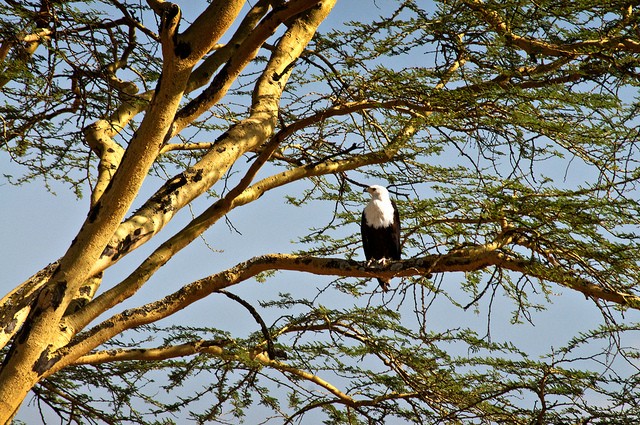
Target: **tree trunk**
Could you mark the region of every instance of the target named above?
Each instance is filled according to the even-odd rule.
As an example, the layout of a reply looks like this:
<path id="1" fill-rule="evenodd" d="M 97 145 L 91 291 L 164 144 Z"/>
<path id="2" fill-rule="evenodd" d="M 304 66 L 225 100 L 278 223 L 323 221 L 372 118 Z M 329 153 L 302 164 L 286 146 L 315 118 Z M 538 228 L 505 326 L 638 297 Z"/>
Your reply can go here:
<path id="1" fill-rule="evenodd" d="M 0 424 L 9 422 L 32 387 L 45 377 L 69 364 L 80 355 L 84 354 L 96 346 L 87 346 L 84 352 L 70 355 L 62 349 L 81 330 L 83 323 L 62 318 L 80 288 L 92 275 L 103 270 L 96 267 L 134 200 L 148 171 L 165 143 L 183 127 L 199 116 L 198 108 L 207 108 L 220 99 L 205 90 L 202 98 L 197 98 L 194 107 L 184 106 L 181 115 L 177 112 L 191 75 L 192 69 L 234 21 L 244 2 L 214 1 L 201 16 L 182 34 L 176 33 L 181 11 L 177 6 L 169 3 L 155 3 L 151 6 L 162 17 L 160 31 L 164 64 L 161 79 L 151 100 L 144 118 L 123 156 L 117 170 L 100 196 L 95 198 L 86 220 L 66 254 L 62 257 L 48 282 L 42 288 L 29 309 L 29 313 L 22 327 L 17 333 L 0 371 Z M 214 167 L 215 175 L 206 182 L 211 184 L 219 179 L 220 170 L 228 169 L 239 156 L 264 142 L 272 133 L 277 117 L 279 100 L 291 70 L 291 64 L 300 55 L 320 24 L 327 16 L 336 1 L 317 2 L 303 0 L 292 4 L 287 13 L 294 15 L 309 9 L 309 13 L 301 15 L 295 29 L 290 28 L 287 46 L 278 54 L 273 55 L 269 66 L 277 72 L 265 73 L 254 94 L 252 109 L 252 120 L 237 128 L 241 133 L 244 128 L 261 127 L 262 137 L 252 138 L 245 134 L 225 151 L 210 152 L 223 167 Z M 260 33 L 248 43 L 249 51 L 233 70 L 240 71 L 253 57 L 264 41 L 264 34 Z M 263 25 L 263 31 L 269 35 L 280 25 L 279 17 Z M 210 25 L 213 20 L 224 25 Z"/>
<path id="2" fill-rule="evenodd" d="M 64 346 L 76 331 L 60 325 L 62 317 L 77 291 L 90 276 L 91 270 L 127 213 L 158 153 L 173 131 L 173 122 L 193 67 L 229 27 L 242 7 L 243 1 L 221 2 L 210 4 L 207 11 L 232 17 L 224 21 L 224 25 L 211 25 L 201 21 L 194 23 L 191 31 L 178 38 L 177 29 L 181 14 L 178 5 L 164 3 L 160 11 L 162 21 L 160 31 L 163 48 L 163 74 L 140 127 L 132 139 L 117 170 L 104 193 L 91 209 L 85 222 L 49 281 L 39 293 L 22 328 L 17 334 L 0 370 L 0 423 L 9 423 L 30 390 L 62 356 L 55 351 Z M 191 43 L 191 55 L 185 55 L 176 46 Z"/>

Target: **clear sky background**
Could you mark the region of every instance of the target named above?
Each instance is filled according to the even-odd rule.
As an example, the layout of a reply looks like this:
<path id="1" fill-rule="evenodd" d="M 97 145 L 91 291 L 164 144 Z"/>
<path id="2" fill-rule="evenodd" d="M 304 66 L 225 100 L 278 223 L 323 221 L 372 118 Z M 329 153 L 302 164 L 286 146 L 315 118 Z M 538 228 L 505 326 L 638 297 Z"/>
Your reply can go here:
<path id="1" fill-rule="evenodd" d="M 304 186 L 299 184 L 269 192 L 253 205 L 233 211 L 228 217 L 240 234 L 226 226 L 222 221 L 204 235 L 207 244 L 216 251 L 212 251 L 200 239 L 174 257 L 169 264 L 161 269 L 139 293 L 120 307 L 115 312 L 156 299 L 188 283 L 260 254 L 280 252 L 289 253 L 302 248 L 291 241 L 309 228 L 329 221 L 333 205 L 312 205 L 296 208 L 284 202 L 284 196 L 290 191 Z M 88 207 L 88 196 L 79 200 L 63 185 L 52 183 L 50 193 L 40 180 L 17 188 L 0 179 L 0 236 L 0 292 L 4 294 L 49 263 L 62 256 L 84 220 Z M 549 352 L 551 347 L 562 346 L 579 331 L 587 331 L 602 321 L 595 304 L 576 292 L 556 287 L 557 296 L 545 312 L 532 312 L 533 324 L 513 325 L 510 321 L 513 306 L 498 296 L 492 307 L 490 330 L 494 341 L 512 341 L 523 349 L 530 350 L 532 357 Z M 208 297 L 169 319 L 173 323 L 204 325 L 202 321 L 243 335 L 256 330 L 255 320 L 244 310 L 220 295 Z M 289 292 L 303 296 L 327 285 L 333 278 L 290 272 L 278 274 L 264 284 L 250 280 L 230 289 L 238 295 L 255 299 L 267 299 L 280 292 Z M 477 328 L 480 335 L 487 331 L 487 300 L 481 301 L 479 315 L 471 309 L 465 312 L 451 306 L 445 298 L 439 297 L 430 312 L 430 329 L 434 330 L 468 326 Z M 123 260 L 115 268 L 106 272 L 103 285 L 113 285 L 128 274 L 156 247 L 192 217 L 186 208 L 157 238 Z M 323 29 L 340 22 L 358 18 L 360 14 L 376 12 L 353 7 L 353 2 L 340 2 Z M 29 424 L 42 423 L 36 408 L 28 397 L 17 418 Z M 20 170 L 3 152 L 0 156 L 0 174 L 20 175 Z M 138 205 L 156 190 L 162 182 L 156 179 L 148 179 Z M 441 284 L 452 289 L 463 279 L 463 274 L 447 274 Z M 196 201 L 193 213 L 198 214 L 210 201 Z M 624 317 L 630 322 L 640 320 L 639 313 L 629 311 Z M 346 297 L 338 300 L 322 300 L 347 305 L 353 301 Z M 640 339 L 623 341 L 638 346 Z M 354 235 L 360 231 L 355 224 L 350 230 Z M 384 295 L 379 293 L 375 296 L 382 300 Z M 228 317 L 241 318 L 229 322 Z M 386 184 L 375 180 L 372 184 Z M 259 408 L 253 411 L 259 417 Z"/>

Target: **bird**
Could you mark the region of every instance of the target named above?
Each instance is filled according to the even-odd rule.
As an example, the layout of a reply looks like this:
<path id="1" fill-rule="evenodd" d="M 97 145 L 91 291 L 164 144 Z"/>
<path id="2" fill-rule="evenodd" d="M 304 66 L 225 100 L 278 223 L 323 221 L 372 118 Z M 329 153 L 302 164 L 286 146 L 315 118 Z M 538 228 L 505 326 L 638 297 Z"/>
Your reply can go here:
<path id="1" fill-rule="evenodd" d="M 363 247 L 368 266 L 374 261 L 385 266 L 387 260 L 401 260 L 400 233 L 400 222 L 398 210 L 394 201 L 390 198 L 388 190 L 384 187 L 379 185 L 371 185 L 363 190 L 371 194 L 371 199 L 363 211 L 361 221 L 361 234 Z M 377 278 L 383 291 L 388 291 L 390 279 Z"/>

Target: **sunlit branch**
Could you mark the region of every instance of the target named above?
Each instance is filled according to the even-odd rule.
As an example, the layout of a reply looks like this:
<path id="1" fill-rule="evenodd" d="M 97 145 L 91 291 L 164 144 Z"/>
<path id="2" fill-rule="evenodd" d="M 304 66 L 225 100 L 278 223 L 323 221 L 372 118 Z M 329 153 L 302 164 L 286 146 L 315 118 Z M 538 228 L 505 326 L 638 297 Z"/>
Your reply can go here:
<path id="1" fill-rule="evenodd" d="M 266 365 L 285 373 L 292 374 L 297 377 L 313 383 L 321 387 L 335 396 L 343 403 L 350 406 L 355 406 L 357 402 L 352 397 L 345 393 L 329 382 L 311 373 L 289 365 L 283 362 L 275 360 L 271 360 L 263 354 L 255 357 L 260 361 Z"/>
<path id="2" fill-rule="evenodd" d="M 215 142 L 200 142 L 198 143 L 182 143 L 184 144 L 175 143 L 167 144 L 162 147 L 160 154 L 163 154 L 174 151 L 186 151 L 201 150 L 206 151 L 211 149 L 215 144 Z"/>
<path id="3" fill-rule="evenodd" d="M 48 280 L 58 266 L 58 263 L 53 263 L 48 265 L 21 284 L 5 295 L 0 301 L 0 323 L 6 324 L 0 333 L 0 348 L 5 346 L 22 325 L 28 314 L 31 306 L 39 290 Z"/>
<path id="4" fill-rule="evenodd" d="M 235 51 L 230 59 L 212 80 L 209 86 L 194 99 L 187 104 L 177 113 L 172 134 L 176 134 L 204 112 L 217 103 L 226 93 L 239 74 L 253 59 L 257 54 L 261 46 L 275 31 L 284 21 L 295 16 L 317 4 L 318 0 L 295 0 L 287 3 L 286 7 L 271 12 L 260 22 Z M 303 29 L 299 26 L 295 28 L 291 28 L 286 32 L 291 37 L 283 37 L 279 44 L 278 52 L 285 47 L 284 45 L 289 43 L 288 38 L 295 38 Z M 272 58 L 272 66 L 279 69 L 274 70 L 278 76 L 275 80 L 280 80 L 282 76 L 286 77 L 291 72 L 286 70 L 289 64 L 274 63 Z M 289 60 L 294 60 L 300 55 L 294 51 L 287 52 Z M 299 49 L 300 45 L 291 45 L 292 49 Z M 287 78 L 282 78 L 284 84 Z"/>
<path id="5" fill-rule="evenodd" d="M 226 1 L 216 1 L 210 2 L 206 8 L 182 33 L 177 36 L 177 45 L 184 44 L 189 45 L 190 52 L 187 59 L 192 67 L 198 62 L 214 47 L 229 28 L 229 23 L 234 22 L 245 3 L 243 0 L 228 0 Z"/>
<path id="6" fill-rule="evenodd" d="M 210 341 L 200 340 L 193 342 L 165 347 L 128 349 L 116 349 L 99 351 L 87 354 L 82 356 L 72 363 L 75 365 L 96 365 L 110 362 L 125 361 L 156 361 L 188 356 L 203 353 L 219 356 L 223 356 L 224 352 L 224 348 L 228 341 Z"/>
<path id="7" fill-rule="evenodd" d="M 429 256 L 407 260 L 390 262 L 385 268 L 368 266 L 364 263 L 352 260 L 281 254 L 271 254 L 252 258 L 231 268 L 184 286 L 181 290 L 155 302 L 116 315 L 83 334 L 78 335 L 68 348 L 62 350 L 61 355 L 68 356 L 69 362 L 125 330 L 160 320 L 215 292 L 247 280 L 262 272 L 274 270 L 288 270 L 323 275 L 366 278 L 379 277 L 388 278 L 399 277 L 426 276 L 433 273 L 478 271 L 493 266 L 517 272 L 524 273 L 582 292 L 586 296 L 609 301 L 636 309 L 640 309 L 640 297 L 630 294 L 606 289 L 573 275 L 570 271 L 547 267 L 540 263 L 530 259 L 524 259 L 504 253 L 500 249 L 508 240 L 502 240 L 455 250 L 447 254 Z M 52 371 L 64 366 L 66 361 L 62 360 Z"/>
<path id="8" fill-rule="evenodd" d="M 222 45 L 214 47 L 214 52 L 206 57 L 192 72 L 185 91 L 190 92 L 199 88 L 206 84 L 218 68 L 228 61 L 236 52 L 252 31 L 268 11 L 270 2 L 267 0 L 259 0 L 246 15 L 229 41 Z"/>
<path id="9" fill-rule="evenodd" d="M 542 54 L 550 56 L 569 56 L 583 54 L 587 54 L 602 50 L 603 48 L 625 50 L 629 52 L 640 53 L 640 43 L 625 37 L 618 37 L 604 38 L 596 40 L 586 40 L 574 43 L 560 44 L 555 44 L 537 39 L 521 36 L 513 32 L 506 20 L 496 12 L 491 10 L 480 0 L 466 0 L 465 3 L 472 9 L 480 14 L 488 24 L 492 26 L 496 32 L 507 39 L 513 44 L 530 54 Z"/>

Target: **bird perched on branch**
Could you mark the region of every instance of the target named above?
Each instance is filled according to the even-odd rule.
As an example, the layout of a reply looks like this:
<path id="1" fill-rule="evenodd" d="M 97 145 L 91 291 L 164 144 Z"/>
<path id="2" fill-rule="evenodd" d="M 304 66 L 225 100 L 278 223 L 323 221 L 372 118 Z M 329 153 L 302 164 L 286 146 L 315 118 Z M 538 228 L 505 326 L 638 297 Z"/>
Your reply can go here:
<path id="1" fill-rule="evenodd" d="M 371 185 L 364 190 L 371 195 L 371 199 L 363 211 L 361 222 L 361 232 L 364 250 L 368 266 L 374 261 L 385 266 L 387 260 L 400 260 L 401 256 L 400 241 L 400 223 L 398 210 L 393 200 L 390 199 L 388 190 L 384 187 L 377 185 Z M 390 279 L 377 278 L 384 292 L 388 290 Z"/>

